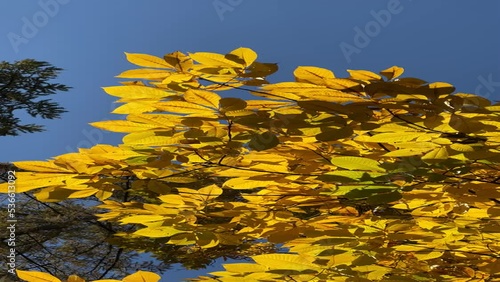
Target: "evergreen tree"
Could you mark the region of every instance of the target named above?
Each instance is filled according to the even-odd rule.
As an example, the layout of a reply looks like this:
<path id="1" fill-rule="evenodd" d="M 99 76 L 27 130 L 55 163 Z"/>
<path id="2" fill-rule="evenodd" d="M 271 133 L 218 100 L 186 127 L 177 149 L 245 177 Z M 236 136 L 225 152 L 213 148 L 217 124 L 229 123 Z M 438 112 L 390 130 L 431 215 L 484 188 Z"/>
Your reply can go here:
<path id="1" fill-rule="evenodd" d="M 68 91 L 70 87 L 57 83 L 51 83 L 50 80 L 55 79 L 62 69 L 53 66 L 47 62 L 30 59 L 26 59 L 12 63 L 4 61 L 0 62 L 0 136 L 16 136 L 20 133 L 28 133 L 39 132 L 44 130 L 43 126 L 35 124 L 22 124 L 20 118 L 16 116 L 15 110 L 23 110 L 33 117 L 40 117 L 44 119 L 51 119 L 60 118 L 62 113 L 67 111 L 57 103 L 47 99 L 38 99 L 41 97 L 51 95 L 61 91 Z"/>

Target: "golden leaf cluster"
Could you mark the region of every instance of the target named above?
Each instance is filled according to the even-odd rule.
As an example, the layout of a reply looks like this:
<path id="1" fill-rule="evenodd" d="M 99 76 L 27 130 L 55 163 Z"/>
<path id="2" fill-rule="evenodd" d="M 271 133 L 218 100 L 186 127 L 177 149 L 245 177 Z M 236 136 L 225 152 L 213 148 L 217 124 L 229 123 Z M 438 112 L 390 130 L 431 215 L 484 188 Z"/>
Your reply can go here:
<path id="1" fill-rule="evenodd" d="M 104 87 L 105 93 L 118 97 L 121 104 L 113 113 L 127 115 L 125 120 L 102 121 L 91 124 L 97 128 L 126 134 L 121 146 L 99 145 L 43 161 L 15 162 L 18 169 L 17 192 L 33 191 L 40 201 L 53 201 L 94 196 L 102 201 L 100 220 L 136 225 L 138 230 L 126 235 L 168 239 L 168 244 L 192 246 L 208 251 L 220 245 L 236 245 L 251 241 L 265 241 L 282 245 L 284 252 L 253 255 L 253 263 L 225 264 L 225 271 L 214 272 L 192 281 L 355 281 L 445 281 L 483 281 L 499 278 L 500 268 L 500 105 L 471 93 L 456 93 L 453 86 L 444 82 L 428 82 L 417 78 L 402 77 L 404 69 L 395 65 L 377 73 L 364 70 L 348 70 L 349 77 L 339 78 L 329 69 L 303 65 L 294 71 L 295 81 L 271 83 L 266 78 L 277 71 L 277 64 L 257 62 L 257 53 L 247 48 L 239 48 L 226 54 L 173 52 L 162 58 L 144 54 L 126 53 L 127 60 L 140 67 L 122 73 L 117 77 L 136 80 L 124 82 L 122 86 Z M 112 196 L 124 189 L 150 195 L 142 201 L 118 201 Z M 257 96 L 251 100 L 227 96 L 236 89 Z M 157 281 L 155 275 L 142 273 L 145 281 Z M 1 192 L 8 192 L 6 183 L 0 185 Z"/>

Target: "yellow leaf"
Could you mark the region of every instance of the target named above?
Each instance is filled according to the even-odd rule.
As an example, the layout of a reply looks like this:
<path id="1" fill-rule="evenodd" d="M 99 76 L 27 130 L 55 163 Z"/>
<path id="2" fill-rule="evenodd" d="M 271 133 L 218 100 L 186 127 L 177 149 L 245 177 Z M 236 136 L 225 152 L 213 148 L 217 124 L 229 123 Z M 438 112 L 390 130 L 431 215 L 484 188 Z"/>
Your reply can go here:
<path id="1" fill-rule="evenodd" d="M 143 123 L 148 124 L 155 125 L 158 127 L 168 128 L 172 128 L 180 125 L 183 120 L 183 118 L 170 115 L 162 114 L 130 114 L 127 116 L 127 120 L 135 122 Z"/>
<path id="2" fill-rule="evenodd" d="M 127 135 L 122 139 L 124 144 L 137 145 L 154 146 L 158 146 L 174 144 L 178 144 L 181 140 L 185 140 L 185 137 L 181 134 L 173 136 L 170 136 L 170 132 L 162 131 L 141 131 L 137 132 L 133 132 Z"/>
<path id="3" fill-rule="evenodd" d="M 389 80 L 394 79 L 400 76 L 404 71 L 404 69 L 400 67 L 396 66 L 393 66 L 389 68 L 381 71 L 380 74 L 384 76 Z"/>
<path id="4" fill-rule="evenodd" d="M 294 70 L 294 75 L 297 82 L 306 82 L 318 85 L 325 85 L 325 79 L 330 78 L 335 78 L 333 72 L 327 69 L 317 67 L 309 66 L 300 66 Z"/>
<path id="5" fill-rule="evenodd" d="M 349 90 L 358 88 L 358 90 L 361 90 L 360 83 L 352 80 L 351 79 L 339 78 L 330 78 L 325 81 L 328 88 L 330 88 L 338 90 Z"/>
<path id="6" fill-rule="evenodd" d="M 162 98 L 175 95 L 175 93 L 165 91 L 158 88 L 149 87 L 143 86 L 112 86 L 110 87 L 104 87 L 103 90 L 108 94 L 113 96 L 122 97 L 145 98 L 160 100 Z"/>
<path id="7" fill-rule="evenodd" d="M 428 248 L 425 246 L 416 245 L 410 244 L 404 244 L 402 245 L 398 245 L 394 247 L 397 251 L 406 252 L 413 252 L 425 250 Z"/>
<path id="8" fill-rule="evenodd" d="M 405 149 L 395 150 L 385 154 L 382 156 L 389 157 L 403 157 L 414 156 L 418 155 L 422 153 L 431 150 L 428 148 L 417 148 L 413 149 Z"/>
<path id="9" fill-rule="evenodd" d="M 203 52 L 199 52 L 195 53 L 189 53 L 189 56 L 194 60 L 204 65 L 214 66 L 229 67 L 241 68 L 245 67 L 243 65 L 227 59 L 223 55 L 215 53 Z"/>
<path id="10" fill-rule="evenodd" d="M 186 233 L 186 231 L 178 230 L 172 227 L 168 226 L 161 226 L 159 227 L 149 227 L 137 230 L 133 234 L 141 236 L 155 238 L 168 237 L 181 233 Z"/>
<path id="11" fill-rule="evenodd" d="M 165 217 L 160 215 L 133 215 L 135 216 L 130 216 L 120 219 L 121 224 L 139 223 L 143 223 L 152 222 L 161 221 L 165 219 Z"/>
<path id="12" fill-rule="evenodd" d="M 99 191 L 94 195 L 101 201 L 103 201 L 107 199 L 113 195 L 113 192 L 100 190 L 101 191 Z"/>
<path id="13" fill-rule="evenodd" d="M 301 96 L 296 95 L 292 93 L 286 93 L 279 90 L 277 91 L 272 91 L 266 92 L 262 91 L 256 92 L 251 91 L 250 93 L 256 96 L 263 97 L 270 99 L 279 100 L 293 100 L 291 101 L 301 100 Z"/>
<path id="14" fill-rule="evenodd" d="M 22 279 L 28 282 L 61 282 L 61 280 L 47 273 L 40 272 L 36 271 L 24 271 L 16 269 L 17 276 L 21 279 Z"/>
<path id="15" fill-rule="evenodd" d="M 193 66 L 193 62 L 191 58 L 182 53 L 182 52 L 177 51 L 172 53 L 171 53 L 164 56 L 164 60 L 169 64 L 173 66 L 178 70 L 182 72 L 186 72 Z"/>
<path id="16" fill-rule="evenodd" d="M 70 275 L 67 280 L 66 282 L 86 282 L 85 279 L 83 279 L 80 277 L 76 275 Z"/>
<path id="17" fill-rule="evenodd" d="M 162 102 L 155 104 L 156 108 L 160 110 L 168 112 L 184 114 L 201 113 L 206 113 L 208 114 L 213 113 L 213 110 L 206 107 L 202 106 L 192 103 L 181 101 L 169 101 L 165 102 Z"/>
<path id="18" fill-rule="evenodd" d="M 261 90 L 268 91 L 275 91 L 295 93 L 302 92 L 306 90 L 313 90 L 326 89 L 324 86 L 316 85 L 308 83 L 300 82 L 281 82 L 279 83 L 264 85 Z"/>
<path id="19" fill-rule="evenodd" d="M 76 191 L 75 191 L 68 196 L 68 198 L 84 198 L 89 197 L 95 194 L 100 190 L 98 189 L 92 188 L 89 188 L 85 189 L 80 189 Z"/>
<path id="20" fill-rule="evenodd" d="M 299 271 L 308 270 L 320 270 L 321 268 L 317 265 L 307 260 L 303 257 L 299 255 L 293 254 L 267 254 L 261 255 L 252 256 L 252 259 L 259 264 L 268 267 L 272 270 L 279 270 L 277 269 L 286 270 L 295 270 Z"/>
<path id="21" fill-rule="evenodd" d="M 16 175 L 17 178 L 15 186 L 15 193 L 21 193 L 26 192 L 38 188 L 40 188 L 49 186 L 64 185 L 64 181 L 68 179 L 79 175 L 75 174 L 51 173 L 43 173 L 21 172 L 17 172 Z M 7 183 L 2 183 L 0 186 L 0 193 L 7 193 L 9 184 Z"/>
<path id="22" fill-rule="evenodd" d="M 221 98 L 220 96 L 213 92 L 201 90 L 188 89 L 184 94 L 184 99 L 188 102 L 189 102 L 209 107 L 216 109 L 219 107 L 219 102 Z"/>
<path id="23" fill-rule="evenodd" d="M 245 67 L 249 66 L 257 59 L 257 55 L 252 49 L 243 47 L 241 47 L 232 51 L 228 54 L 226 54 L 225 58 L 226 58 L 237 63 L 242 65 Z"/>
<path id="24" fill-rule="evenodd" d="M 125 282 L 156 282 L 160 280 L 162 278 L 157 274 L 152 272 L 144 271 L 139 271 L 135 273 L 125 277 L 122 281 Z"/>
<path id="25" fill-rule="evenodd" d="M 131 102 L 118 107 L 114 109 L 111 113 L 118 114 L 139 114 L 144 113 L 151 112 L 156 110 L 156 107 L 151 106 L 157 101 L 141 101 L 139 102 Z"/>
<path id="26" fill-rule="evenodd" d="M 262 265 L 250 263 L 233 263 L 229 264 L 223 264 L 223 266 L 226 270 L 227 271 L 237 273 L 250 273 L 261 272 L 265 272 L 268 268 Z"/>
<path id="27" fill-rule="evenodd" d="M 192 183 L 197 181 L 197 179 L 196 178 L 188 177 L 169 177 L 161 179 L 163 181 L 175 183 Z"/>
<path id="28" fill-rule="evenodd" d="M 71 170 L 63 167 L 56 164 L 52 161 L 45 162 L 41 161 L 23 161 L 19 162 L 13 162 L 14 165 L 18 168 L 24 170 L 38 172 L 75 172 Z"/>
<path id="29" fill-rule="evenodd" d="M 439 226 L 443 225 L 442 224 L 429 220 L 418 218 L 417 219 L 417 224 L 422 228 L 428 230 L 430 230 L 435 227 Z"/>
<path id="30" fill-rule="evenodd" d="M 396 132 L 392 133 L 381 133 L 374 135 L 362 140 L 364 142 L 390 143 L 405 142 L 411 141 L 418 138 L 419 137 L 426 135 L 426 133 L 422 132 L 406 132 L 403 134 L 400 132 Z"/>
<path id="31" fill-rule="evenodd" d="M 380 281 L 384 278 L 385 274 L 389 273 L 392 269 L 388 267 L 378 266 L 380 265 L 369 264 L 371 265 L 366 265 L 358 266 L 354 267 L 353 270 L 361 272 L 370 272 L 366 275 L 366 279 L 367 277 L 369 281 Z"/>
<path id="32" fill-rule="evenodd" d="M 463 215 L 463 216 L 467 218 L 489 218 L 488 210 L 487 209 L 471 208 Z"/>
<path id="33" fill-rule="evenodd" d="M 330 160 L 333 165 L 343 168 L 351 170 L 377 171 L 381 172 L 385 171 L 376 160 L 371 159 L 367 158 L 350 156 L 344 157 L 335 157 Z"/>
<path id="34" fill-rule="evenodd" d="M 151 204 L 143 204 L 143 208 L 146 210 L 150 211 L 157 215 L 168 215 L 177 214 L 178 212 L 178 210 L 171 208 L 167 208 L 159 205 Z"/>
<path id="35" fill-rule="evenodd" d="M 446 147 L 439 147 L 441 148 L 436 148 L 426 154 L 422 157 L 422 160 L 428 161 L 439 160 L 444 160 L 448 158 L 449 156 Z"/>
<path id="36" fill-rule="evenodd" d="M 214 175 L 224 177 L 248 177 L 261 175 L 265 174 L 269 174 L 267 172 L 253 171 L 236 169 L 234 168 L 230 168 L 228 169 L 222 170 L 214 172 Z"/>
<path id="37" fill-rule="evenodd" d="M 157 197 L 161 200 L 169 205 L 174 206 L 183 206 L 185 203 L 180 195 L 168 194 L 170 195 L 164 195 Z"/>
<path id="38" fill-rule="evenodd" d="M 169 68 L 173 69 L 175 67 L 174 66 L 166 62 L 165 60 L 158 57 L 146 54 L 134 53 L 127 53 L 125 52 L 126 57 L 128 61 L 136 65 L 144 67 L 161 68 Z"/>
<path id="39" fill-rule="evenodd" d="M 444 82 L 432 82 L 434 83 L 430 83 L 426 86 L 420 88 L 420 89 L 425 96 L 425 94 L 429 94 L 437 96 L 445 94 L 449 94 L 451 93 L 455 90 L 454 86 L 448 83 Z"/>
<path id="40" fill-rule="evenodd" d="M 275 185 L 279 183 L 275 182 L 276 181 L 253 180 L 246 177 L 240 177 L 238 178 L 234 178 L 229 180 L 224 183 L 224 186 L 233 189 L 251 189 L 261 187 L 265 187 L 271 185 Z"/>
<path id="41" fill-rule="evenodd" d="M 190 81 L 193 79 L 193 75 L 192 74 L 180 73 L 174 73 L 172 74 L 161 81 L 161 84 L 163 84 L 167 85 L 173 82 L 176 83 L 181 83 Z"/>
<path id="42" fill-rule="evenodd" d="M 474 151 L 474 147 L 470 146 L 471 145 L 456 143 L 454 143 L 450 145 L 450 148 L 453 150 L 461 152 L 472 152 Z"/>
<path id="43" fill-rule="evenodd" d="M 247 106 L 246 108 L 252 110 L 256 109 L 263 110 L 266 108 L 272 109 L 280 107 L 290 106 L 294 104 L 287 102 L 274 101 L 266 100 L 246 100 Z"/>
<path id="44" fill-rule="evenodd" d="M 356 258 L 356 257 L 358 257 L 351 252 L 344 252 L 346 253 L 337 254 L 333 256 L 332 255 L 331 262 L 329 262 L 329 264 L 330 267 L 336 265 L 344 265 L 342 264 L 348 265 L 353 262 Z"/>
<path id="45" fill-rule="evenodd" d="M 414 255 L 417 259 L 422 261 L 427 260 L 433 259 L 441 257 L 444 253 L 443 251 L 430 251 L 428 252 L 418 252 L 414 253 Z"/>
<path id="46" fill-rule="evenodd" d="M 338 103 L 342 103 L 358 101 L 359 102 L 364 101 L 364 98 L 349 93 L 345 93 L 338 90 L 330 89 L 321 89 L 317 90 L 309 90 L 299 93 L 298 94 L 305 99 L 312 99 L 322 101 L 333 102 Z"/>
<path id="47" fill-rule="evenodd" d="M 289 172 L 288 166 L 286 164 L 280 165 L 270 164 L 262 163 L 258 163 L 255 165 L 253 165 L 249 168 L 251 169 L 264 171 L 271 172 Z"/>
<path id="48" fill-rule="evenodd" d="M 219 187 L 217 185 L 213 184 L 213 185 L 206 186 L 198 190 L 199 195 L 201 196 L 203 201 L 208 201 L 218 197 L 218 196 L 222 194 L 223 190 Z"/>
<path id="49" fill-rule="evenodd" d="M 142 131 L 155 128 L 158 128 L 158 126 L 149 124 L 139 123 L 123 120 L 112 120 L 110 121 L 102 121 L 90 123 L 90 125 L 94 126 L 94 127 L 114 132 L 121 132 L 126 133 L 133 132 Z"/>
<path id="50" fill-rule="evenodd" d="M 129 78 L 148 79 L 163 79 L 172 74 L 172 72 L 166 71 L 165 70 L 153 69 L 141 68 L 143 69 L 138 69 L 128 70 L 115 77 L 120 78 Z"/>
<path id="51" fill-rule="evenodd" d="M 358 80 L 380 80 L 382 79 L 381 76 L 373 72 L 364 70 L 348 70 L 346 71 L 350 74 L 350 78 Z"/>

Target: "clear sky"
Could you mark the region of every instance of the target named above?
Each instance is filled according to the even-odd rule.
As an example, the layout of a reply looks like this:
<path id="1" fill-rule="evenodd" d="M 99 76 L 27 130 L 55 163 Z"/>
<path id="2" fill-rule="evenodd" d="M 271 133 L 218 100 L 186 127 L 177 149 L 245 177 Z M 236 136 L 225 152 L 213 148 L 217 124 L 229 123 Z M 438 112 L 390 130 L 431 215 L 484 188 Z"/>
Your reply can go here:
<path id="1" fill-rule="evenodd" d="M 108 113 L 115 107 L 114 98 L 105 94 L 100 87 L 117 85 L 119 80 L 113 76 L 134 67 L 125 60 L 124 52 L 145 53 L 160 56 L 178 50 L 185 52 L 202 51 L 224 53 L 242 46 L 254 49 L 260 55 L 258 61 L 279 63 L 280 71 L 271 77 L 272 82 L 293 79 L 292 71 L 299 65 L 312 65 L 331 69 L 339 76 L 346 76 L 345 69 L 363 69 L 378 71 L 394 65 L 403 66 L 408 75 L 431 81 L 443 81 L 451 83 L 461 92 L 482 94 L 492 100 L 500 100 L 500 1 L 381 0 L 377 1 L 346 0 L 340 1 L 324 0 L 310 1 L 288 0 L 284 1 L 256 0 L 153 0 L 145 1 L 115 0 L 99 1 L 53 0 L 25 1 L 5 0 L 0 2 L 0 60 L 12 61 L 30 58 L 47 61 L 65 70 L 57 81 L 73 87 L 71 91 L 55 96 L 56 100 L 69 111 L 60 120 L 34 121 L 46 125 L 46 132 L 0 138 L 0 162 L 46 159 L 97 143 L 120 144 L 122 136 L 94 129 L 87 123 L 95 121 L 114 119 L 119 116 Z"/>

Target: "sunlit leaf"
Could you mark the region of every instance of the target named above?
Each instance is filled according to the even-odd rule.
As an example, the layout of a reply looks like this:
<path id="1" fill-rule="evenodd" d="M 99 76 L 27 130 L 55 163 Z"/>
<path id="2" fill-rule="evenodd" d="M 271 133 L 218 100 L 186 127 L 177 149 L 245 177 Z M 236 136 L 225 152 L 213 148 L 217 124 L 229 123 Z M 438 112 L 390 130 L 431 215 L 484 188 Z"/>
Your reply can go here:
<path id="1" fill-rule="evenodd" d="M 172 53 L 171 53 L 164 56 L 164 60 L 170 65 L 183 72 L 187 72 L 193 65 L 193 63 L 192 59 L 188 56 L 182 53 L 182 52 L 177 51 Z"/>
<path id="2" fill-rule="evenodd" d="M 229 60 L 233 61 L 244 66 L 250 66 L 257 58 L 257 54 L 252 50 L 248 48 L 241 47 L 232 51 L 228 54 L 225 55 L 225 58 Z"/>
<path id="3" fill-rule="evenodd" d="M 125 277 L 122 281 L 125 282 L 156 282 L 160 280 L 162 278 L 157 274 L 152 272 L 146 271 L 139 271 L 135 273 Z"/>
<path id="4" fill-rule="evenodd" d="M 449 155 L 447 149 L 446 151 L 446 147 L 442 147 L 434 149 L 426 154 L 422 157 L 422 160 L 430 161 L 443 160 L 447 159 Z"/>
<path id="5" fill-rule="evenodd" d="M 184 233 L 187 231 L 178 230 L 172 227 L 166 226 L 161 226 L 159 227 L 151 227 L 140 229 L 134 232 L 134 234 L 141 236 L 149 237 L 154 238 L 169 237 L 180 233 Z"/>
<path id="6" fill-rule="evenodd" d="M 62 166 L 56 165 L 56 164 L 52 162 L 32 161 L 24 161 L 22 162 L 13 162 L 13 163 L 17 168 L 30 171 L 43 172 L 73 172 L 73 171 Z"/>
<path id="7" fill-rule="evenodd" d="M 121 73 L 117 76 L 115 77 L 122 78 L 131 78 L 150 79 L 163 79 L 171 74 L 172 73 L 164 70 L 154 69 L 147 69 L 142 68 L 144 69 L 138 69 L 128 70 Z"/>
<path id="8" fill-rule="evenodd" d="M 254 256 L 251 258 L 259 264 L 270 268 L 271 269 L 277 269 L 298 270 L 298 271 L 311 269 L 314 270 L 319 270 L 318 266 L 305 259 L 299 255 L 291 254 L 267 254 L 265 255 L 260 255 Z"/>
<path id="9" fill-rule="evenodd" d="M 301 66 L 294 70 L 294 75 L 297 82 L 306 82 L 319 85 L 323 85 L 324 83 L 324 79 L 327 78 L 335 78 L 335 77 L 332 71 L 323 68 L 308 66 Z"/>
<path id="10" fill-rule="evenodd" d="M 214 111 L 210 109 L 193 103 L 180 101 L 169 101 L 165 102 L 157 103 L 155 106 L 157 109 L 168 112 L 184 114 L 199 113 L 211 113 Z"/>
<path id="11" fill-rule="evenodd" d="M 174 95 L 174 94 L 160 89 L 142 86 L 112 86 L 110 87 L 104 87 L 103 89 L 107 94 L 119 97 L 125 97 L 142 98 L 159 99 L 170 96 Z"/>
<path id="12" fill-rule="evenodd" d="M 210 107 L 216 109 L 219 107 L 219 102 L 221 98 L 220 96 L 213 92 L 201 90 L 193 90 L 189 89 L 191 90 L 186 91 L 184 95 L 184 99 L 189 102 L 201 105 Z"/>
<path id="13" fill-rule="evenodd" d="M 219 187 L 216 185 L 211 185 L 202 188 L 198 190 L 198 192 L 204 201 L 208 201 L 217 197 L 222 194 L 223 190 Z"/>
<path id="14" fill-rule="evenodd" d="M 86 282 L 85 279 L 82 278 L 76 275 L 70 275 L 67 280 L 67 282 Z"/>
<path id="15" fill-rule="evenodd" d="M 232 263 L 230 264 L 224 264 L 223 266 L 227 271 L 231 272 L 240 273 L 244 273 L 259 272 L 266 271 L 268 268 L 265 266 L 256 264 L 248 263 Z"/>
<path id="16" fill-rule="evenodd" d="M 342 168 L 353 170 L 376 171 L 382 172 L 385 171 L 376 160 L 366 158 L 350 156 L 344 157 L 334 157 L 330 159 L 332 164 Z"/>
<path id="17" fill-rule="evenodd" d="M 370 71 L 362 70 L 348 70 L 346 71 L 350 74 L 350 78 L 360 80 L 380 80 L 382 79 L 380 75 L 377 74 Z"/>
<path id="18" fill-rule="evenodd" d="M 158 126 L 153 125 L 149 124 L 137 123 L 129 121 L 121 120 L 114 120 L 110 121 L 104 121 L 89 123 L 94 127 L 110 131 L 117 132 L 122 132 L 126 133 L 131 132 L 142 131 L 150 129 L 157 128 Z"/>
<path id="19" fill-rule="evenodd" d="M 189 56 L 194 60 L 200 63 L 206 65 L 213 66 L 232 67 L 241 68 L 244 66 L 243 65 L 227 59 L 221 54 L 205 52 L 199 52 L 195 53 L 190 53 Z"/>
<path id="20" fill-rule="evenodd" d="M 125 53 L 128 61 L 136 65 L 144 67 L 161 68 L 175 68 L 170 64 L 164 60 L 158 57 L 146 54 L 132 53 Z"/>
<path id="21" fill-rule="evenodd" d="M 380 74 L 384 76 L 389 80 L 394 79 L 400 76 L 404 71 L 404 69 L 400 67 L 396 66 L 393 66 L 389 68 L 381 71 Z"/>
<path id="22" fill-rule="evenodd" d="M 60 282 L 61 280 L 47 273 L 40 272 L 36 271 L 25 271 L 17 269 L 16 268 L 16 273 L 19 278 L 29 282 Z"/>

